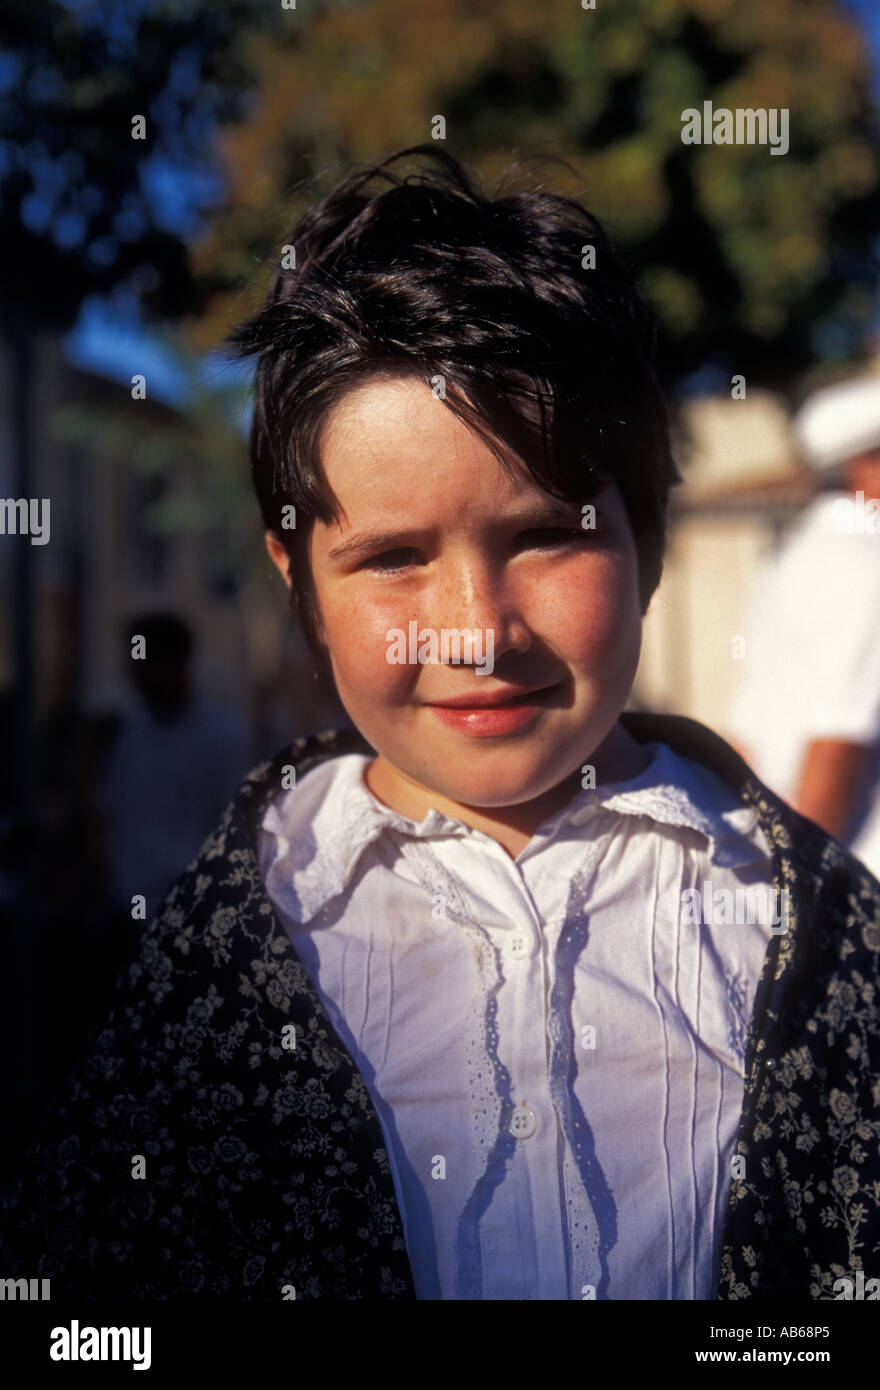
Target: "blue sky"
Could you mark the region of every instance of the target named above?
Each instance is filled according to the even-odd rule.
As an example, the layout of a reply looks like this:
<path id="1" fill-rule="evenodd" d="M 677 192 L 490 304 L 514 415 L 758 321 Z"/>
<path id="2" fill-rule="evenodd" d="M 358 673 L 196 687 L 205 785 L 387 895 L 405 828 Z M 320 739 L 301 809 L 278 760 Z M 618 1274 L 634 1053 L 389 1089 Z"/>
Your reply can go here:
<path id="1" fill-rule="evenodd" d="M 135 372 L 146 375 L 148 393 L 173 407 L 183 404 L 188 387 L 176 361 L 156 337 L 144 329 L 133 304 L 90 300 L 85 303 L 77 324 L 65 341 L 66 356 L 75 365 L 127 384 Z M 161 210 L 163 223 L 170 229 L 186 230 L 191 222 L 191 211 L 187 199 L 187 187 L 193 188 L 189 173 L 169 167 L 155 168 L 151 177 L 157 205 Z M 845 0 L 845 7 L 856 15 L 868 38 L 874 58 L 875 90 L 880 103 L 880 0 Z M 198 374 L 203 381 L 216 380 L 228 383 L 248 380 L 249 368 L 225 361 L 215 355 L 200 363 Z"/>

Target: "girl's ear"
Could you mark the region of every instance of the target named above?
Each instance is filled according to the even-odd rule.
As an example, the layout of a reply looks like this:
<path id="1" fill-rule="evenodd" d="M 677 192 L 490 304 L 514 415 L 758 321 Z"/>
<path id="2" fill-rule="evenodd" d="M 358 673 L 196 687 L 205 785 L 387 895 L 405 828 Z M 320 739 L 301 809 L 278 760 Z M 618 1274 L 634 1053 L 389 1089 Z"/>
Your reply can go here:
<path id="1" fill-rule="evenodd" d="M 275 532 L 268 530 L 265 534 L 265 543 L 267 551 L 272 561 L 282 576 L 289 592 L 293 584 L 290 573 L 291 562 L 286 549 Z M 329 668 L 329 653 L 323 631 L 323 626 L 317 604 L 313 596 L 312 605 L 312 623 L 316 640 L 323 651 Z"/>
<path id="2" fill-rule="evenodd" d="M 265 533 L 265 541 L 267 550 L 272 561 L 283 577 L 288 588 L 291 586 L 291 579 L 289 574 L 290 562 L 286 549 L 275 533 L 270 530 Z"/>

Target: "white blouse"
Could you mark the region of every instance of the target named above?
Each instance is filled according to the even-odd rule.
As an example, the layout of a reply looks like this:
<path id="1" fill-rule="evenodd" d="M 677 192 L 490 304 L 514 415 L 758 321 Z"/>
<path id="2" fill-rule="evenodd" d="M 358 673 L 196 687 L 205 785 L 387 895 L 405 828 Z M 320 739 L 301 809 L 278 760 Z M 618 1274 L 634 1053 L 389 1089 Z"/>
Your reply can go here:
<path id="1" fill-rule="evenodd" d="M 269 896 L 336 1029 L 364 1078 L 383 1127 L 416 1290 L 419 1299 L 714 1299 L 736 1130 L 742 1105 L 746 1037 L 763 956 L 780 919 L 772 888 L 770 851 L 755 814 L 710 770 L 655 742 L 648 766 L 634 779 L 581 792 L 564 810 L 546 821 L 514 861 L 491 837 L 433 809 L 418 824 L 379 803 L 362 779 L 370 758 L 356 753 L 325 761 L 271 803 L 260 833 L 260 866 Z M 739 889 L 738 912 L 718 910 L 727 890 Z M 695 888 L 705 909 L 694 915 Z"/>

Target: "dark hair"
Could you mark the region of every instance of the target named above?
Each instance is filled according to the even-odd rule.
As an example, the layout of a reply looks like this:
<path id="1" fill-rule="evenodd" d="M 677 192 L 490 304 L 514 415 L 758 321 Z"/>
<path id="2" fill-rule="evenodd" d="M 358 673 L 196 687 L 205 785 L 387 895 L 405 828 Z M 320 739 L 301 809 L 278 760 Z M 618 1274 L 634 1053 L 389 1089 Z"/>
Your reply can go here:
<path id="1" fill-rule="evenodd" d="M 555 496 L 587 502 L 606 478 L 615 481 L 622 495 L 638 552 L 640 604 L 644 613 L 661 576 L 669 489 L 681 480 L 670 449 L 667 409 L 653 370 L 654 323 L 598 221 L 576 201 L 535 188 L 490 198 L 480 191 L 452 155 L 423 143 L 351 173 L 303 215 L 288 235 L 262 308 L 228 337 L 235 355 L 258 357 L 250 448 L 253 479 L 266 529 L 276 533 L 288 552 L 292 602 L 314 652 L 317 648 L 315 596 L 308 563 L 308 535 L 315 518 L 329 523 L 338 514 L 320 471 L 317 445 L 321 425 L 330 407 L 358 381 L 380 373 L 444 379 L 446 404 L 506 463 L 505 448 L 521 459 L 536 482 Z M 402 177 L 388 165 L 408 155 L 430 157 L 439 167 Z M 282 507 L 294 505 L 295 530 L 282 528 Z M 366 185 L 378 178 L 387 186 L 371 192 Z M 295 247 L 295 268 L 284 267 Z M 585 267 L 592 246 L 596 265 Z"/>

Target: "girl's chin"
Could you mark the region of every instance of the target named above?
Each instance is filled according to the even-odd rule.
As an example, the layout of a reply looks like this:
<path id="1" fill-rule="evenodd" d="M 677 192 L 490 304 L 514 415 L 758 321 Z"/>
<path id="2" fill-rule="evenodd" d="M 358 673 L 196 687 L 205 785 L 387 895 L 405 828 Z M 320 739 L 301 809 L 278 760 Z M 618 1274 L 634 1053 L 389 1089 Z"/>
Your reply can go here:
<path id="1" fill-rule="evenodd" d="M 565 778 L 559 779 L 548 787 L 546 780 L 546 771 L 543 766 L 539 769 L 530 768 L 527 774 L 518 776 L 512 771 L 502 779 L 464 777 L 452 780 L 444 778 L 441 785 L 428 789 L 455 803 L 488 812 L 528 804 L 554 791 Z M 575 795 L 579 782 L 579 774 L 572 784 L 571 795 Z"/>

